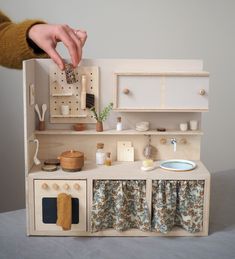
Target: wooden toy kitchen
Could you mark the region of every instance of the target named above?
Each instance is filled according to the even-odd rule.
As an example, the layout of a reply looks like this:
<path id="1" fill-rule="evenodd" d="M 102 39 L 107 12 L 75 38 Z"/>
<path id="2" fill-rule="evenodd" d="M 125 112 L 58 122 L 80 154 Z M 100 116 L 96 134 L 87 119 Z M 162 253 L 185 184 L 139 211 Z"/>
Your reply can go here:
<path id="1" fill-rule="evenodd" d="M 76 69 L 72 68 L 68 61 L 65 71 L 61 71 L 50 59 L 34 59 L 24 61 L 23 68 L 24 102 L 24 129 L 27 229 L 27 235 L 71 236 L 208 236 L 209 218 L 210 174 L 199 158 L 202 134 L 201 121 L 202 112 L 208 112 L 209 80 L 209 73 L 203 70 L 203 62 L 199 60 L 111 59 L 84 59 Z"/>

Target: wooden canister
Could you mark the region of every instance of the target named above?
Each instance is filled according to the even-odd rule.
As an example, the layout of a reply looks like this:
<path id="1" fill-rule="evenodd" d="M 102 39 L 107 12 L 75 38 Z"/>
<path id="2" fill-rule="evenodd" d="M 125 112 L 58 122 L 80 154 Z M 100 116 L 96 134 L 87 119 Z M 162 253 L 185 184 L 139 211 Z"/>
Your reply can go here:
<path id="1" fill-rule="evenodd" d="M 60 157 L 59 156 L 61 168 L 65 171 L 72 172 L 76 172 L 81 170 L 84 165 L 84 154 L 83 152 L 71 150 L 72 151 L 66 151 L 62 153 Z"/>

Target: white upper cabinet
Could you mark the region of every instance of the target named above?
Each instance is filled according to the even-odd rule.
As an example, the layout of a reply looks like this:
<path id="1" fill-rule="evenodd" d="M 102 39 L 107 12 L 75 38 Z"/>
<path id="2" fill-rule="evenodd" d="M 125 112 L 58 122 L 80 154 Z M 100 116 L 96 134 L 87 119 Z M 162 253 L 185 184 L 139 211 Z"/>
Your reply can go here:
<path id="1" fill-rule="evenodd" d="M 130 73 L 126 72 L 115 73 L 114 109 L 118 111 L 154 111 L 177 111 L 188 112 L 208 111 L 209 83 L 209 73 L 203 71 L 192 73 L 194 72 L 185 72 L 177 71 L 179 72 L 153 73 L 148 73 L 134 72 Z"/>

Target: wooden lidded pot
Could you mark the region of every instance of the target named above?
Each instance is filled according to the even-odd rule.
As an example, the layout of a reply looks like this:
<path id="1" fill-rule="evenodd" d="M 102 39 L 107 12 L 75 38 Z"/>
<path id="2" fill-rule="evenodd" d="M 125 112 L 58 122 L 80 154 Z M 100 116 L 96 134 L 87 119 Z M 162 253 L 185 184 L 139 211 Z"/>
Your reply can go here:
<path id="1" fill-rule="evenodd" d="M 61 167 L 64 171 L 71 172 L 76 172 L 81 170 L 84 165 L 84 154 L 83 152 L 71 150 L 72 151 L 67 151 L 63 152 L 59 158 L 57 159 L 60 159 L 60 163 Z"/>

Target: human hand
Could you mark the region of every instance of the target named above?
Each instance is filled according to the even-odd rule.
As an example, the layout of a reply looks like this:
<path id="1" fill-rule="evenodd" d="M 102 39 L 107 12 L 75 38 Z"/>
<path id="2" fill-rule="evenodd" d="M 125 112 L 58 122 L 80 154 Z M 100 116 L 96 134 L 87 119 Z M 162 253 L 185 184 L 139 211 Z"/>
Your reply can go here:
<path id="1" fill-rule="evenodd" d="M 62 71 L 65 67 L 65 65 L 63 60 L 56 50 L 57 43 L 62 42 L 67 48 L 71 57 L 72 63 L 75 68 L 78 65 L 81 59 L 82 55 L 82 48 L 86 41 L 87 37 L 87 33 L 85 31 L 72 29 L 67 25 L 61 25 L 39 24 L 34 24 L 30 29 L 28 33 L 28 37 L 39 47 L 47 53 L 54 61 L 59 67 Z"/>

